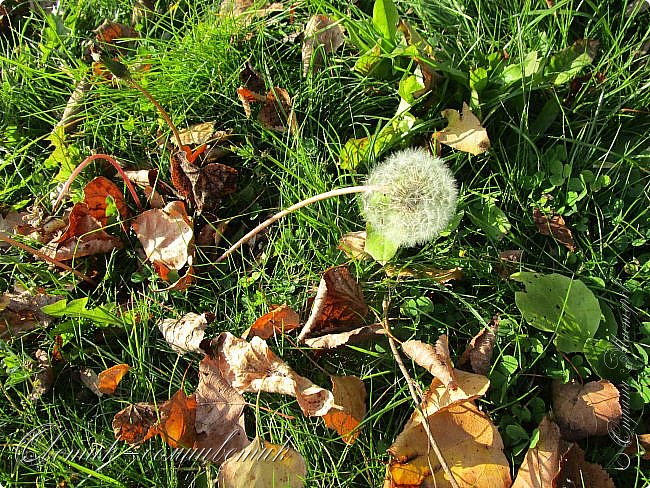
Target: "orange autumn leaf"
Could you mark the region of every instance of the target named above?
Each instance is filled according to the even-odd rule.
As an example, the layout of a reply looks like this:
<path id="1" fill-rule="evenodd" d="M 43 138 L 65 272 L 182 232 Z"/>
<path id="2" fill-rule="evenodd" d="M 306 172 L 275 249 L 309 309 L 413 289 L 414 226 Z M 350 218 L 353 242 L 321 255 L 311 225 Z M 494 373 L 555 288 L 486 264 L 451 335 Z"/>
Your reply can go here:
<path id="1" fill-rule="evenodd" d="M 98 376 L 98 389 L 101 393 L 111 395 L 115 393 L 116 388 L 130 368 L 128 364 L 119 364 L 102 371 Z"/>
<path id="2" fill-rule="evenodd" d="M 350 444 L 354 443 L 359 434 L 358 428 L 366 413 L 366 397 L 367 395 L 364 383 L 360 378 L 351 375 L 349 376 L 331 376 L 333 387 L 332 391 L 336 405 L 326 414 L 323 417 L 325 425 L 329 428 L 335 430 L 339 433 L 346 444 Z"/>
<path id="3" fill-rule="evenodd" d="M 108 222 L 108 218 L 106 215 L 107 204 L 106 199 L 109 195 L 113 198 L 116 207 L 122 219 L 125 220 L 129 218 L 129 211 L 122 193 L 115 184 L 106 178 L 100 176 L 88 183 L 84 189 L 84 201 L 88 207 L 89 214 L 99 221 L 102 226 L 106 226 Z"/>
<path id="4" fill-rule="evenodd" d="M 137 403 L 126 407 L 115 415 L 112 423 L 115 439 L 126 442 L 130 445 L 138 445 L 157 434 L 157 425 L 158 417 L 154 405 L 146 403 Z"/>
<path id="5" fill-rule="evenodd" d="M 295 134 L 298 128 L 297 119 L 292 107 L 292 102 L 291 98 L 286 90 L 279 87 L 274 87 L 266 94 L 266 100 L 258 115 L 258 119 L 262 126 L 268 129 L 278 132 L 285 132 L 288 130 Z"/>
<path id="6" fill-rule="evenodd" d="M 266 340 L 274 335 L 276 332 L 281 334 L 296 329 L 300 324 L 300 320 L 298 314 L 294 311 L 286 304 L 280 305 L 273 305 L 270 312 L 258 318 L 253 324 L 241 337 L 246 338 L 256 336 Z"/>
<path id="7" fill-rule="evenodd" d="M 163 440 L 171 447 L 191 447 L 194 443 L 196 439 L 196 433 L 195 424 L 197 405 L 195 395 L 187 396 L 181 387 L 167 402 L 160 406 L 161 419 L 158 428 L 158 432 Z"/>

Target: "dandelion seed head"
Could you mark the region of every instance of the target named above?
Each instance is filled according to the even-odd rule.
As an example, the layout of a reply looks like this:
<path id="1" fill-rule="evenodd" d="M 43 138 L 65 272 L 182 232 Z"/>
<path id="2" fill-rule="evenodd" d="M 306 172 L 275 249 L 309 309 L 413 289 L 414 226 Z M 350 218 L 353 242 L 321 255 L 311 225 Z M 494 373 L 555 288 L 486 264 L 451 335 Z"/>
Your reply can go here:
<path id="1" fill-rule="evenodd" d="M 423 148 L 410 148 L 393 153 L 370 172 L 366 185 L 381 188 L 362 194 L 363 212 L 367 221 L 376 232 L 400 246 L 409 247 L 427 242 L 444 230 L 455 213 L 458 192 L 456 182 L 451 171 L 440 158 L 434 158 Z"/>

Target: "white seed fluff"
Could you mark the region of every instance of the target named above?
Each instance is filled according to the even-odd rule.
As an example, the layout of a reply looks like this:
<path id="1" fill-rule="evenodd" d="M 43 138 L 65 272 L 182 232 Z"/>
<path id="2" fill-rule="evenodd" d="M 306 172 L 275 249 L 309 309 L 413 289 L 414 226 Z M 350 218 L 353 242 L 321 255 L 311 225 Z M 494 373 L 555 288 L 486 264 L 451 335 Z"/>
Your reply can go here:
<path id="1" fill-rule="evenodd" d="M 439 234 L 447 225 L 455 213 L 458 192 L 456 182 L 451 171 L 440 158 L 435 158 L 422 148 L 409 148 L 394 153 L 376 166 L 368 175 L 366 185 L 381 188 L 362 194 L 363 214 L 373 230 L 399 246 L 409 247 L 427 242 Z"/>

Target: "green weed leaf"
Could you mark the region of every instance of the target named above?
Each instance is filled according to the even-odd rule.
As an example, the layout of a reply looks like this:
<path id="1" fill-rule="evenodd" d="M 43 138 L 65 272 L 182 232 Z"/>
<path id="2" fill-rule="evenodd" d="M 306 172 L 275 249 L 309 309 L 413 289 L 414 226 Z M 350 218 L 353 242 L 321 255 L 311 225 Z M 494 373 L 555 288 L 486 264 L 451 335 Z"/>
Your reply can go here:
<path id="1" fill-rule="evenodd" d="M 601 378 L 610 380 L 613 382 L 622 382 L 629 374 L 632 368 L 632 363 L 623 350 L 606 340 L 602 339 L 598 340 L 594 339 L 588 339 L 585 344 L 583 352 L 588 362 L 592 368 Z"/>
<path id="2" fill-rule="evenodd" d="M 394 257 L 398 249 L 398 245 L 395 243 L 389 240 L 384 236 L 374 231 L 370 225 L 367 225 L 367 234 L 364 251 L 381 264 L 384 264 Z"/>
<path id="3" fill-rule="evenodd" d="M 43 312 L 54 317 L 84 318 L 91 320 L 94 324 L 101 327 L 112 326 L 122 326 L 123 322 L 104 307 L 97 307 L 90 309 L 87 308 L 88 297 L 78 299 L 72 300 L 69 302 L 65 299 L 59 301 L 41 308 Z"/>
<path id="4" fill-rule="evenodd" d="M 581 39 L 577 41 L 571 46 L 559 52 L 550 58 L 546 67 L 544 75 L 551 82 L 555 85 L 563 85 L 575 77 L 582 69 L 591 64 L 597 52 L 599 44 L 599 41 Z"/>
<path id="5" fill-rule="evenodd" d="M 397 26 L 399 19 L 398 13 L 394 3 L 392 0 L 375 0 L 373 11 L 373 25 L 386 41 L 393 42 L 397 31 Z"/>

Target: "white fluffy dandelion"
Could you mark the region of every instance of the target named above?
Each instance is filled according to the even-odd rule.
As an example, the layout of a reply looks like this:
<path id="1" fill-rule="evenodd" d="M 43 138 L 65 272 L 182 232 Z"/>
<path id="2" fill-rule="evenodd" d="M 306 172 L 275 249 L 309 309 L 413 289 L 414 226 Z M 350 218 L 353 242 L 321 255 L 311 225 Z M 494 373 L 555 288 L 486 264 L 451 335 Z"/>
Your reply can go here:
<path id="1" fill-rule="evenodd" d="M 255 235 L 289 213 L 313 203 L 333 197 L 356 193 L 362 193 L 363 212 L 366 219 L 374 231 L 397 246 L 412 246 L 426 242 L 439 234 L 447 225 L 455 212 L 457 197 L 457 185 L 450 170 L 441 159 L 432 157 L 424 148 L 402 150 L 395 152 L 371 171 L 365 185 L 342 188 L 319 194 L 297 203 L 277 213 L 254 228 L 228 249 L 216 262 L 222 261 Z"/>
<path id="2" fill-rule="evenodd" d="M 434 158 L 423 148 L 409 148 L 394 153 L 379 164 L 370 173 L 365 185 L 379 189 L 362 193 L 363 212 L 367 221 L 374 231 L 396 245 L 408 247 L 427 242 L 444 230 L 455 213 L 458 193 L 456 183 L 451 171 L 440 158 Z"/>

